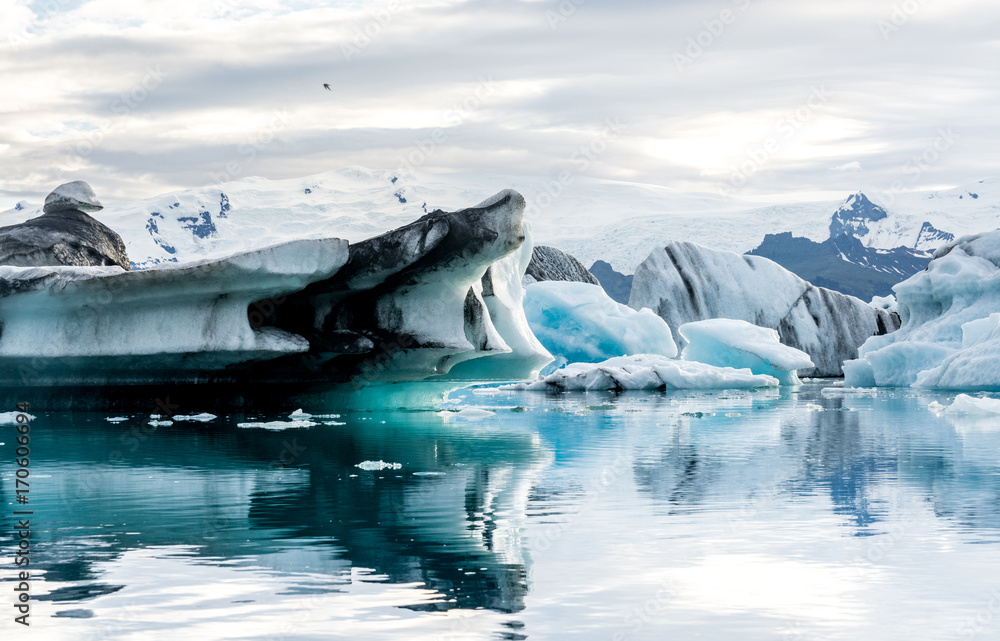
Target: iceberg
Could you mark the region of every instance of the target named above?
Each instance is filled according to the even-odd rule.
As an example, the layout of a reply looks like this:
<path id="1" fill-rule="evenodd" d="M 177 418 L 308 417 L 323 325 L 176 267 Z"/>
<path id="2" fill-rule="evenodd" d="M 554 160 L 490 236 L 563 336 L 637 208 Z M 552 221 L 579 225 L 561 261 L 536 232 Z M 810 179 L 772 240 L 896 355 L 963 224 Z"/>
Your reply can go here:
<path id="1" fill-rule="evenodd" d="M 671 328 L 679 328 L 689 322 L 719 318 L 741 320 L 778 331 L 782 343 L 807 353 L 815 366 L 802 372 L 803 376 L 818 377 L 840 376 L 843 361 L 857 357 L 859 347 L 872 336 L 886 334 L 900 327 L 898 318 L 884 310 L 874 308 L 859 299 L 812 285 L 766 258 L 713 250 L 688 242 L 673 242 L 653 252 L 636 270 L 629 306 L 634 309 L 649 308 L 665 320 Z M 684 339 L 679 334 L 674 336 L 676 343 L 683 345 Z"/>
<path id="2" fill-rule="evenodd" d="M 989 416 L 1000 417 L 1000 399 L 984 398 L 973 397 L 965 394 L 959 394 L 955 399 L 953 404 L 943 409 L 943 413 L 947 415 L 958 415 Z"/>
<path id="3" fill-rule="evenodd" d="M 655 354 L 671 358 L 675 357 L 678 351 L 666 322 L 648 309 L 636 311 L 611 299 L 599 285 L 574 282 L 547 281 L 529 285 L 525 291 L 524 310 L 531 330 L 544 346 L 556 359 L 556 366 L 577 362 L 596 363 L 615 357 L 636 354 Z"/>
<path id="4" fill-rule="evenodd" d="M 0 265 L 0 388 L 13 399 L 38 401 L 41 405 L 101 408 L 162 401 L 168 390 L 190 407 L 255 407 L 282 403 L 352 399 L 348 406 L 381 407 L 430 404 L 461 384 L 532 379 L 553 358 L 532 334 L 523 310 L 521 281 L 531 259 L 531 241 L 522 223 L 524 198 L 509 189 L 476 206 L 456 212 L 436 211 L 390 232 L 353 244 L 337 238 L 305 239 L 193 263 L 164 264 L 152 269 L 126 271 L 122 266 Z"/>
<path id="5" fill-rule="evenodd" d="M 638 354 L 630 356 L 613 358 L 600 363 L 573 363 L 533 382 L 503 386 L 504 390 L 549 391 L 615 391 L 642 390 L 651 391 L 705 389 L 749 389 L 780 386 L 779 380 L 773 376 L 752 373 L 749 369 L 736 369 L 728 367 L 718 367 L 698 362 L 674 360 L 662 355 Z"/>
<path id="6" fill-rule="evenodd" d="M 682 354 L 683 359 L 721 367 L 744 368 L 750 369 L 754 374 L 766 374 L 774 377 L 783 385 L 796 385 L 801 384 L 795 370 L 815 367 L 809 356 L 803 351 L 781 344 L 777 330 L 758 327 L 744 321 L 727 319 L 713 319 L 685 324 L 679 328 L 679 333 L 687 343 Z"/>
<path id="7" fill-rule="evenodd" d="M 81 180 L 59 186 L 46 197 L 42 215 L 18 224 L 0 228 L 0 265 L 33 266 L 106 266 L 117 265 L 126 270 L 131 269 L 125 243 L 118 234 L 88 214 L 103 208 L 90 186 Z"/>
<path id="8" fill-rule="evenodd" d="M 894 287 L 903 327 L 895 333 L 871 338 L 860 349 L 859 358 L 844 364 L 847 385 L 864 386 L 910 386 L 946 389 L 1000 389 L 1000 230 L 961 238 L 938 249 L 927 269 Z"/>

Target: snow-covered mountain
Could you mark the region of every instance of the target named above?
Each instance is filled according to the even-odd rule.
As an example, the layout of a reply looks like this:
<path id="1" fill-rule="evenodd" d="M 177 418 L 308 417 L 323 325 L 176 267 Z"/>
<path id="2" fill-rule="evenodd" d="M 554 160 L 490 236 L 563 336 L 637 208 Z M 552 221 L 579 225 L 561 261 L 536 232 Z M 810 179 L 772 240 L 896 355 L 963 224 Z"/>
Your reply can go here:
<path id="1" fill-rule="evenodd" d="M 714 196 L 690 195 L 662 186 L 565 176 L 561 178 L 471 174 L 424 174 L 352 167 L 298 179 L 274 180 L 254 178 L 170 193 L 131 202 L 110 202 L 94 217 L 118 232 L 125 240 L 130 258 L 138 269 L 166 261 L 179 262 L 217 257 L 298 238 L 337 237 L 356 242 L 400 226 L 436 209 L 455 211 L 509 187 L 518 190 L 527 200 L 526 218 L 531 225 L 535 242 L 565 250 L 588 266 L 601 259 L 623 274 L 631 274 L 650 252 L 672 241 L 692 241 L 717 249 L 744 253 L 759 246 L 767 234 L 785 233 L 819 243 L 829 240 L 833 219 L 865 248 L 889 251 L 901 246 L 922 252 L 932 249 L 949 237 L 1000 228 L 1000 183 L 989 179 L 964 188 L 931 193 L 898 195 L 891 202 L 876 198 L 853 201 L 846 211 L 840 202 L 812 202 L 766 206 Z M 18 223 L 40 214 L 40 205 L 21 204 L 0 214 L 0 226 Z M 881 253 L 859 252 L 855 246 L 841 243 L 838 250 L 848 261 L 863 266 Z M 898 258 L 890 254 L 875 261 L 880 266 Z M 100 192 L 99 176 L 91 180 Z"/>

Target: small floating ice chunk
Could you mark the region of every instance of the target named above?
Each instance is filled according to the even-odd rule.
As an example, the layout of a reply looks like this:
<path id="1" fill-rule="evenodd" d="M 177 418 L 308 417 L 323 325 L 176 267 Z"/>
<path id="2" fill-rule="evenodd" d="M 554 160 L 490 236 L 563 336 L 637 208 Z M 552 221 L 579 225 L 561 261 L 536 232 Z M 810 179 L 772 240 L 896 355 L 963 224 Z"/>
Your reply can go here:
<path id="1" fill-rule="evenodd" d="M 442 476 L 446 474 L 445 472 L 413 472 L 413 476 L 421 477 L 425 477 Z"/>
<path id="2" fill-rule="evenodd" d="M 0 425 L 14 425 L 18 424 L 17 417 L 21 415 L 27 416 L 28 421 L 35 419 L 35 416 L 26 414 L 23 412 L 18 412 L 8 412 L 0 413 Z"/>
<path id="3" fill-rule="evenodd" d="M 106 417 L 105 420 L 112 423 L 118 423 L 123 422 L 128 420 L 128 418 L 126 417 Z"/>
<path id="4" fill-rule="evenodd" d="M 719 318 L 688 323 L 681 326 L 678 331 L 687 342 L 682 354 L 683 360 L 699 362 L 719 367 L 748 368 L 755 374 L 762 374 L 776 377 L 782 385 L 796 385 L 801 384 L 795 370 L 813 368 L 814 364 L 808 354 L 792 347 L 782 344 L 776 330 L 757 326 L 745 321 Z"/>
<path id="5" fill-rule="evenodd" d="M 306 420 L 312 418 L 312 415 L 305 412 L 300 408 L 291 413 L 289 416 L 290 419 L 297 420 Z"/>
<path id="6" fill-rule="evenodd" d="M 249 422 L 238 423 L 236 427 L 245 428 L 255 428 L 273 430 L 279 430 L 314 427 L 318 424 L 309 420 L 294 420 L 292 421 Z"/>
<path id="7" fill-rule="evenodd" d="M 1000 416 L 1000 399 L 984 398 L 973 397 L 965 394 L 961 394 L 955 398 L 955 400 L 952 405 L 944 409 L 943 413 L 947 415 L 999 416 Z"/>
<path id="8" fill-rule="evenodd" d="M 194 415 L 176 415 L 171 418 L 175 421 L 207 422 L 215 420 L 218 416 L 208 413 L 202 413 Z"/>
<path id="9" fill-rule="evenodd" d="M 778 378 L 768 375 L 755 375 L 748 369 L 738 369 L 714 366 L 692 361 L 679 361 L 655 354 L 641 354 L 614 358 L 597 364 L 583 363 L 573 363 L 534 382 L 506 386 L 502 389 L 538 391 L 658 390 L 673 389 L 748 389 L 779 386 Z"/>
<path id="10" fill-rule="evenodd" d="M 495 415 L 495 412 L 474 408 L 466 408 L 459 411 L 446 411 L 438 412 L 437 415 L 445 419 L 474 420 L 481 420 Z"/>
<path id="11" fill-rule="evenodd" d="M 356 465 L 357 468 L 367 471 L 398 470 L 402 469 L 402 464 L 398 463 L 390 463 L 380 460 L 378 461 L 364 461 Z"/>
<path id="12" fill-rule="evenodd" d="M 932 401 L 928 406 L 928 410 L 932 412 L 939 413 L 948 407 L 936 401 Z"/>
<path id="13" fill-rule="evenodd" d="M 155 419 L 148 422 L 148 425 L 155 427 L 168 426 L 173 425 L 173 421 L 169 420 L 161 420 Z"/>

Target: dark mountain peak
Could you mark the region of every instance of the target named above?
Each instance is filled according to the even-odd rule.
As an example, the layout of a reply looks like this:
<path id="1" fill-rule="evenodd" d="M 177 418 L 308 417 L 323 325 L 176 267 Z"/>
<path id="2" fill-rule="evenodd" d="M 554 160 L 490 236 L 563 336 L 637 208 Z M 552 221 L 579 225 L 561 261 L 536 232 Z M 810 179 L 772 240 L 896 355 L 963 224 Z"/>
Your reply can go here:
<path id="1" fill-rule="evenodd" d="M 914 245 L 915 249 L 926 251 L 933 251 L 942 245 L 947 244 L 955 239 L 954 234 L 937 229 L 929 222 L 924 222 L 918 234 L 917 240 Z"/>
<path id="2" fill-rule="evenodd" d="M 880 206 L 872 202 L 863 192 L 859 191 L 847 198 L 841 206 L 833 215 L 830 226 L 830 235 L 831 239 L 846 235 L 858 238 L 868 235 L 869 231 L 867 223 L 882 220 L 888 217 L 887 212 Z"/>

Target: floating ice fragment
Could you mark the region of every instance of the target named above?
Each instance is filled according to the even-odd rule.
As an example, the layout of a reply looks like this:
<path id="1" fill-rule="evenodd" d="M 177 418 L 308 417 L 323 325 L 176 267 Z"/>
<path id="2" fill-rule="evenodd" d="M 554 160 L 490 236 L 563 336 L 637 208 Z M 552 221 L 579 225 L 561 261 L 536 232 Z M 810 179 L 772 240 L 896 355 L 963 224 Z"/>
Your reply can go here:
<path id="1" fill-rule="evenodd" d="M 952 405 L 944 409 L 943 413 L 947 415 L 956 415 L 961 414 L 965 415 L 988 416 L 1000 416 L 1000 399 L 984 398 L 977 398 L 964 394 L 960 394 L 955 399 Z"/>
<path id="2" fill-rule="evenodd" d="M 538 391 L 658 390 L 673 389 L 742 389 L 779 386 L 778 378 L 767 375 L 755 375 L 750 370 L 719 367 L 691 361 L 679 361 L 655 354 L 638 354 L 632 356 L 613 358 L 598 364 L 574 363 L 536 381 L 506 386 L 502 389 Z"/>
<path id="3" fill-rule="evenodd" d="M 209 422 L 218 418 L 217 416 L 209 413 L 202 413 L 194 415 L 176 415 L 171 418 L 175 421 Z"/>
<path id="4" fill-rule="evenodd" d="M 364 461 L 356 465 L 357 468 L 367 471 L 398 470 L 403 468 L 401 463 L 390 463 L 381 460 L 377 461 Z"/>
<path id="5" fill-rule="evenodd" d="M 6 412 L 4 413 L 0 413 L 0 425 L 13 425 L 18 424 L 17 417 L 21 415 L 27 416 L 27 420 L 34 420 L 36 416 L 25 414 L 22 412 Z"/>
<path id="6" fill-rule="evenodd" d="M 260 422 L 250 422 L 238 423 L 236 427 L 245 428 L 256 428 L 272 430 L 278 430 L 313 427 L 318 424 L 308 420 L 298 420 L 296 421 L 282 421 Z"/>
<path id="7" fill-rule="evenodd" d="M 106 417 L 105 420 L 112 423 L 118 423 L 123 422 L 128 420 L 128 418 L 126 417 Z"/>

